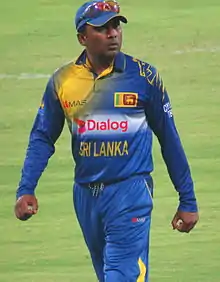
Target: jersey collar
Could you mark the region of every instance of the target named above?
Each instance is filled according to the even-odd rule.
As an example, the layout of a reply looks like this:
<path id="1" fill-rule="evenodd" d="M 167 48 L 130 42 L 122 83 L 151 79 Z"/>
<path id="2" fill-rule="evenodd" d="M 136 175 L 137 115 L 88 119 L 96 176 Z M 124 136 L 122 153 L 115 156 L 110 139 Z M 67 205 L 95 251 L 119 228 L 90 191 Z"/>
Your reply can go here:
<path id="1" fill-rule="evenodd" d="M 116 56 L 113 65 L 113 71 L 118 72 L 124 72 L 126 67 L 126 61 L 125 54 L 123 52 L 119 52 Z M 90 69 L 91 65 L 90 67 L 89 63 L 87 59 L 86 53 L 85 49 L 78 58 L 75 63 L 77 65 L 83 65 L 88 68 Z"/>

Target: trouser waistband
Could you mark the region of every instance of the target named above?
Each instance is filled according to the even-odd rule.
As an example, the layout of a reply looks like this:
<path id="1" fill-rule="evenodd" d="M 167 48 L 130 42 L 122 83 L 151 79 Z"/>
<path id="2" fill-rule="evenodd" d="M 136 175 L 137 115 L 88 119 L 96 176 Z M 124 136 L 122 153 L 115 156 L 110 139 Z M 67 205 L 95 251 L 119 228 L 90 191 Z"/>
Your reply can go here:
<path id="1" fill-rule="evenodd" d="M 125 179 L 118 179 L 114 181 L 100 182 L 81 183 L 77 183 L 80 185 L 86 188 L 91 190 L 92 194 L 92 195 L 97 197 L 107 186 L 117 184 L 117 183 L 142 177 L 146 179 L 147 183 L 149 178 L 150 183 L 151 181 L 152 183 L 152 178 L 150 174 L 146 175 L 142 174 L 137 174 Z"/>

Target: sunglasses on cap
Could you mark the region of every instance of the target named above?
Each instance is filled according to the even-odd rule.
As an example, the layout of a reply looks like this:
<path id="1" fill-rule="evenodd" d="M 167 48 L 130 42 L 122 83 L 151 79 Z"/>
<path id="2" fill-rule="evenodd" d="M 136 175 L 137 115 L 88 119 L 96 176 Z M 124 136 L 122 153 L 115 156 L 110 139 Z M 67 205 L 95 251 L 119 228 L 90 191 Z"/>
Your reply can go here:
<path id="1" fill-rule="evenodd" d="M 83 20 L 89 18 L 94 19 L 92 18 L 97 18 L 103 14 L 103 12 L 113 12 L 118 14 L 120 11 L 120 7 L 118 3 L 116 1 L 112 0 L 110 1 L 104 1 L 102 2 L 98 1 L 94 3 L 87 7 L 79 19 L 77 24 L 78 24 Z"/>

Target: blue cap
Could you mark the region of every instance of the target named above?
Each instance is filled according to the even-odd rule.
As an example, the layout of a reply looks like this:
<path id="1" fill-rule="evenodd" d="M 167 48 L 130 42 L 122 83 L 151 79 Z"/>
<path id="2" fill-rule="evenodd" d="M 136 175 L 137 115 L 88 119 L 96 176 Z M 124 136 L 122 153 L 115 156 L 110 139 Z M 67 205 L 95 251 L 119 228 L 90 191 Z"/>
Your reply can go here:
<path id="1" fill-rule="evenodd" d="M 76 30 L 79 31 L 85 24 L 89 24 L 93 26 L 101 26 L 105 24 L 110 20 L 114 18 L 118 18 L 121 21 L 125 23 L 127 23 L 127 21 L 126 17 L 123 16 L 116 12 L 110 11 L 104 11 L 100 13 L 97 17 L 83 17 L 83 15 L 87 8 L 92 5 L 100 2 L 104 2 L 103 0 L 100 0 L 96 1 L 92 1 L 84 3 L 78 10 L 75 17 L 75 22 Z"/>

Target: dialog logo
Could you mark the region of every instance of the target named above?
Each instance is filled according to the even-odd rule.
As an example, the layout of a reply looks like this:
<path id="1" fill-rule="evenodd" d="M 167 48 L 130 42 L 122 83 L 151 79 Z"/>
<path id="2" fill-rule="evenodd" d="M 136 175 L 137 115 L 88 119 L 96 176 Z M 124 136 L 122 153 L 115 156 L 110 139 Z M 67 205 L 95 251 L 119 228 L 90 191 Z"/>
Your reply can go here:
<path id="1" fill-rule="evenodd" d="M 105 121 L 97 121 L 93 119 L 89 119 L 85 121 L 80 119 L 74 118 L 73 120 L 78 126 L 78 133 L 81 134 L 87 131 L 102 131 L 100 132 L 109 131 L 114 131 L 127 132 L 128 128 L 128 121 L 117 121 L 109 119 L 108 119 Z"/>
<path id="2" fill-rule="evenodd" d="M 78 125 L 78 133 L 81 134 L 85 132 L 86 131 L 86 127 L 85 126 L 86 122 L 82 120 L 75 118 L 73 119 L 76 124 Z"/>

